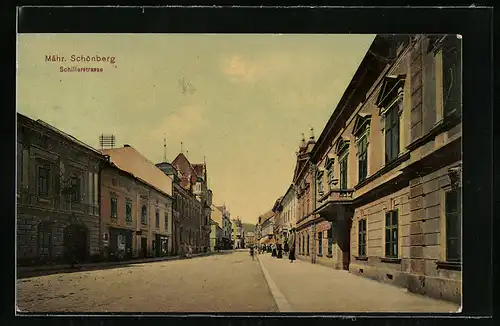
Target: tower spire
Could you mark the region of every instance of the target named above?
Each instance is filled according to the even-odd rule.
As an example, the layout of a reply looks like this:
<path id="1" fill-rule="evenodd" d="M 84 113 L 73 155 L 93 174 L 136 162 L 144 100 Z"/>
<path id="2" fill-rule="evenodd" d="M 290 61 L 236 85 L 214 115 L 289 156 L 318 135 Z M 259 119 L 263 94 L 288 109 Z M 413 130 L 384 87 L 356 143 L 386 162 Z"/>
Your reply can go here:
<path id="1" fill-rule="evenodd" d="M 180 152 L 183 153 L 183 142 L 181 142 L 181 148 Z"/>
<path id="2" fill-rule="evenodd" d="M 310 139 L 313 139 L 313 141 L 315 137 L 314 136 L 314 129 L 312 126 L 310 129 L 311 134 Z"/>

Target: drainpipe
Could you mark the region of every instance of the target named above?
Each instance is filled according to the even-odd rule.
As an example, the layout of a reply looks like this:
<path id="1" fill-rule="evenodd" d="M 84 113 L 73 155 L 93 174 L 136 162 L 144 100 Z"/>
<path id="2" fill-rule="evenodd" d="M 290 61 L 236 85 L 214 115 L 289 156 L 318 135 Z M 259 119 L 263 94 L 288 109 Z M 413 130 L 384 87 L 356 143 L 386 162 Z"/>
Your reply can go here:
<path id="1" fill-rule="evenodd" d="M 311 162 L 310 161 L 311 175 L 311 180 L 313 193 L 312 210 L 313 212 L 316 208 L 316 166 Z M 312 263 L 316 263 L 316 221 L 313 220 L 313 254 L 311 255 Z"/>

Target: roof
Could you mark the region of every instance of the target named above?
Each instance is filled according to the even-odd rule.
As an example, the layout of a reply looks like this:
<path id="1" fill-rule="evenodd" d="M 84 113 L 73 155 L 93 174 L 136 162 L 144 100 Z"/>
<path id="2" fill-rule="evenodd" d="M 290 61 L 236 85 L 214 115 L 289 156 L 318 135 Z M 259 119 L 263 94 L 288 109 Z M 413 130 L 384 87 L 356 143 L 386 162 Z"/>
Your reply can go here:
<path id="1" fill-rule="evenodd" d="M 197 176 L 202 177 L 204 177 L 204 173 L 203 172 L 204 168 L 204 164 L 192 164 L 192 166 Z"/>
<path id="2" fill-rule="evenodd" d="M 271 210 L 267 212 L 262 215 L 262 217 L 261 224 L 262 224 L 266 221 L 270 219 L 270 218 L 274 216 L 274 212 Z"/>
<path id="3" fill-rule="evenodd" d="M 116 165 L 120 169 L 131 173 L 165 194 L 172 196 L 172 178 L 171 178 L 165 174 L 151 162 L 131 146 L 126 145 L 122 148 L 104 149 L 103 148 L 102 153 L 110 157 L 110 161 Z"/>
<path id="4" fill-rule="evenodd" d="M 20 118 L 20 117 L 27 120 L 31 121 L 31 122 L 39 125 L 44 128 L 48 129 L 69 141 L 94 153 L 100 156 L 102 155 L 100 151 L 85 143 L 79 140 L 73 136 L 69 134 L 44 121 L 39 119 L 37 120 L 32 119 L 29 117 L 25 115 L 18 113 L 17 112 L 17 117 Z"/>

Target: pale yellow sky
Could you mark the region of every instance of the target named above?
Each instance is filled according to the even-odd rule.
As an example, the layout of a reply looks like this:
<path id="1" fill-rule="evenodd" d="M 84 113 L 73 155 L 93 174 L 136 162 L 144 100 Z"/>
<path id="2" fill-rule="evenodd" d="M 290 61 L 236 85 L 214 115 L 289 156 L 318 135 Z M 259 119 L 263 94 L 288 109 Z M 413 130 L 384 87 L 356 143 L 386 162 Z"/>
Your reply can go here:
<path id="1" fill-rule="evenodd" d="M 181 140 L 192 163 L 201 163 L 206 155 L 209 182 L 216 206 L 226 203 L 233 217 L 240 216 L 243 221 L 255 223 L 259 215 L 270 209 L 277 198 L 284 194 L 292 180 L 295 156 L 302 132 L 309 136 L 309 128 L 313 126 L 318 137 L 371 43 L 375 35 L 278 35 L 128 34 L 20 34 L 18 38 L 18 75 L 17 110 L 34 119 L 41 119 L 97 148 L 100 133 L 116 134 L 117 145 L 129 144 L 155 163 L 163 160 L 163 137 L 167 137 L 167 158 L 170 162 L 179 153 Z M 71 63 L 71 55 L 115 56 L 115 63 Z M 61 67 L 103 67 L 103 72 L 59 72 Z M 65 56 L 66 62 L 45 62 L 45 55 Z"/>

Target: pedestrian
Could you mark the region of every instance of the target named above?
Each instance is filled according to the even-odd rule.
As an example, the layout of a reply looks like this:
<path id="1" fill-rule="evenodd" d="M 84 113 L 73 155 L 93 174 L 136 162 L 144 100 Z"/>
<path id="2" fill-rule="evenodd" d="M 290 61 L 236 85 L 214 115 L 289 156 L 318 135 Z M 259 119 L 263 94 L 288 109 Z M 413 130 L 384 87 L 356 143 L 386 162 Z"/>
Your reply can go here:
<path id="1" fill-rule="evenodd" d="M 188 248 L 189 258 L 193 258 L 192 257 L 193 250 L 190 244 Z"/>
<path id="2" fill-rule="evenodd" d="M 250 247 L 250 254 L 252 258 L 253 261 L 254 259 L 254 248 L 252 247 Z"/>
<path id="3" fill-rule="evenodd" d="M 277 258 L 280 259 L 283 257 L 282 250 L 282 246 L 280 242 L 277 245 Z"/>
<path id="4" fill-rule="evenodd" d="M 272 246 L 272 257 L 277 257 L 277 248 L 275 243 L 273 243 Z"/>
<path id="5" fill-rule="evenodd" d="M 284 253 L 287 254 L 288 254 L 289 250 L 288 241 L 287 237 L 284 242 L 284 247 L 283 245 Z"/>
<path id="6" fill-rule="evenodd" d="M 290 263 L 294 263 L 293 262 L 295 259 L 295 237 L 296 237 L 295 233 L 295 229 L 292 229 L 290 236 L 288 240 L 288 244 L 290 249 L 289 256 Z"/>

